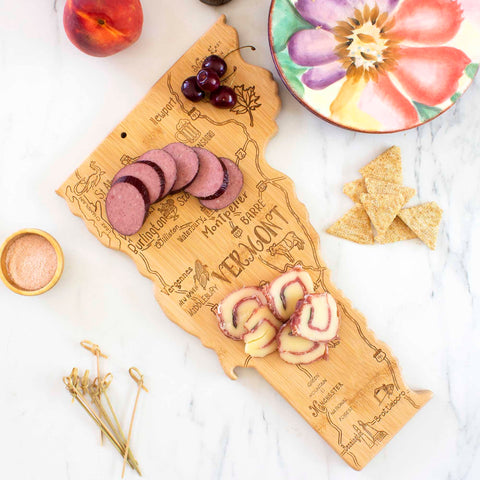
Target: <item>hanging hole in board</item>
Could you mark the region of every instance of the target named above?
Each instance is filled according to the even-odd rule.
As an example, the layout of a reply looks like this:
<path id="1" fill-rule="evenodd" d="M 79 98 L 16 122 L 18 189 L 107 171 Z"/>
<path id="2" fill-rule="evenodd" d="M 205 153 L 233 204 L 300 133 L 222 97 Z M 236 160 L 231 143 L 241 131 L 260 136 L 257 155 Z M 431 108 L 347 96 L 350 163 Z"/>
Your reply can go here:
<path id="1" fill-rule="evenodd" d="M 121 136 L 122 140 L 123 139 L 127 137 L 127 133 L 126 132 L 122 132 L 120 136 Z"/>

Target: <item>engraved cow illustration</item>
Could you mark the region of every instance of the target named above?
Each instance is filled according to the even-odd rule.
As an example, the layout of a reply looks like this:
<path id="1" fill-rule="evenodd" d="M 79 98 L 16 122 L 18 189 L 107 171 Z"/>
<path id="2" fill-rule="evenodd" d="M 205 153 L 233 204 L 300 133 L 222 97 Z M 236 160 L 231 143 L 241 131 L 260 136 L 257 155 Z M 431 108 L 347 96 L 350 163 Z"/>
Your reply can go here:
<path id="1" fill-rule="evenodd" d="M 293 263 L 294 259 L 290 252 L 296 247 L 300 250 L 304 250 L 305 242 L 297 236 L 295 232 L 289 231 L 282 240 L 277 243 L 272 244 L 268 249 L 269 254 L 272 256 L 281 255 L 286 257 L 289 261 Z"/>

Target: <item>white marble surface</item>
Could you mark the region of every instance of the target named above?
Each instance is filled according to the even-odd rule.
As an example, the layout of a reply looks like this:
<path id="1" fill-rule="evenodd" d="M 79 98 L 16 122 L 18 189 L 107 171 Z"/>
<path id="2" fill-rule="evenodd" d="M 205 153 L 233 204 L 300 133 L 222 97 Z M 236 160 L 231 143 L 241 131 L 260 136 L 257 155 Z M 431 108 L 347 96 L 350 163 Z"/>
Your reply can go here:
<path id="1" fill-rule="evenodd" d="M 140 99 L 152 84 L 224 11 L 240 33 L 241 43 L 257 45 L 257 52 L 244 54 L 249 61 L 273 70 L 267 42 L 268 1 L 236 0 L 216 10 L 195 0 L 144 0 L 145 24 L 142 39 L 129 50 L 108 59 L 91 58 L 76 50 L 66 39 L 62 24 L 63 0 L 0 1 L 0 238 L 29 225 L 49 230 L 62 244 L 66 258 L 65 274 L 54 291 L 37 298 L 23 298 L 0 287 L 0 389 L 2 477 L 10 480 L 51 479 L 89 480 L 119 478 L 122 464 L 111 447 L 99 448 L 98 434 L 78 406 L 72 406 L 60 380 L 72 365 L 94 369 L 93 359 L 77 345 L 83 337 L 97 341 L 111 356 L 108 365 L 117 378 L 112 391 L 125 422 L 134 399 L 134 388 L 125 371 L 132 363 L 145 371 L 150 393 L 141 398 L 133 444 L 147 479 L 348 479 L 471 480 L 480 478 L 480 383 L 478 354 L 480 345 L 480 132 L 480 82 L 476 82 L 456 107 L 432 123 L 414 131 L 386 136 L 357 135 L 328 125 L 307 112 L 281 87 L 283 108 L 278 118 L 279 132 L 266 151 L 270 164 L 292 176 L 321 236 L 323 254 L 338 285 L 366 316 L 377 336 L 389 344 L 401 363 L 406 381 L 413 388 L 431 388 L 436 396 L 360 474 L 350 469 L 302 419 L 255 371 L 240 370 L 237 383 L 226 378 L 214 353 L 169 321 L 155 303 L 150 282 L 141 276 L 127 257 L 102 247 L 53 191 Z M 433 253 L 416 240 L 383 247 L 363 247 L 324 234 L 325 228 L 350 207 L 340 188 L 371 158 L 394 143 L 403 147 L 405 183 L 418 189 L 418 201 L 436 200 L 445 210 L 438 248 Z"/>

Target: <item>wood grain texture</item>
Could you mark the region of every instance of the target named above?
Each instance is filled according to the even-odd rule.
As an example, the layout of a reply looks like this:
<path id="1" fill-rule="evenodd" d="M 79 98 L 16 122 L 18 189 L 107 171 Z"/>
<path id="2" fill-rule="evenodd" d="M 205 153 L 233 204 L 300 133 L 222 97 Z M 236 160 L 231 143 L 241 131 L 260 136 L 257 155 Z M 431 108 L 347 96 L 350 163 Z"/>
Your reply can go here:
<path id="1" fill-rule="evenodd" d="M 154 282 L 156 299 L 169 318 L 216 352 L 227 375 L 234 380 L 236 366 L 254 367 L 354 469 L 362 469 L 431 397 L 431 391 L 410 391 L 403 381 L 396 360 L 385 344 L 377 340 L 366 325 L 366 320 L 331 282 L 330 273 L 320 257 L 318 236 L 309 222 L 307 210 L 296 198 L 293 181 L 264 162 L 264 150 L 267 142 L 277 131 L 275 120 L 280 108 L 277 86 L 269 71 L 244 63 L 238 51 L 229 56 L 229 74 L 236 66 L 236 71 L 228 81 L 240 96 L 235 111 L 218 110 L 207 103 L 193 104 L 180 95 L 180 86 L 184 78 L 198 71 L 204 57 L 212 53 L 225 54 L 238 46 L 238 34 L 222 17 L 153 87 L 147 95 L 61 187 L 58 192 L 67 202 L 72 212 L 83 219 L 89 230 L 107 247 L 123 251 L 133 259 L 141 274 Z M 243 286 L 265 284 L 295 265 L 300 265 L 310 273 L 318 290 L 330 292 L 337 300 L 341 317 L 340 340 L 330 343 L 330 359 L 305 366 L 287 365 L 275 353 L 263 359 L 254 359 L 244 354 L 243 343 L 226 338 L 218 328 L 214 313 L 220 300 L 228 293 Z M 112 230 L 105 216 L 105 199 L 111 180 L 120 167 L 129 163 L 148 149 L 160 148 L 173 141 L 180 141 L 192 146 L 205 146 L 219 156 L 231 158 L 239 165 L 245 175 L 245 186 L 238 200 L 230 208 L 217 212 L 203 208 L 196 199 L 182 193 L 168 197 L 152 207 L 145 227 L 133 237 L 121 236 Z"/>

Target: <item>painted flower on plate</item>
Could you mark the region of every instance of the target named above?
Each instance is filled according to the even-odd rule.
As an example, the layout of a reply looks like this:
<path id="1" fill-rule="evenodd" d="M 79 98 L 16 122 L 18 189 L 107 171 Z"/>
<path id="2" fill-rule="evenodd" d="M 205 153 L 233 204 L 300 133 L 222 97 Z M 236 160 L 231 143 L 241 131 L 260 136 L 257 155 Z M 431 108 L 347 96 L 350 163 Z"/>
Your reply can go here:
<path id="1" fill-rule="evenodd" d="M 328 90 L 332 95 L 328 106 L 330 119 L 340 124 L 370 131 L 396 131 L 421 124 L 426 111 L 432 117 L 444 110 L 447 102 L 453 103 L 459 87 L 459 82 L 472 60 L 463 50 L 451 45 L 452 41 L 458 34 L 464 21 L 464 11 L 461 0 L 293 0 L 294 6 L 308 27 L 294 32 L 286 43 L 289 58 L 301 69 L 301 82 L 309 89 L 315 91 Z"/>

